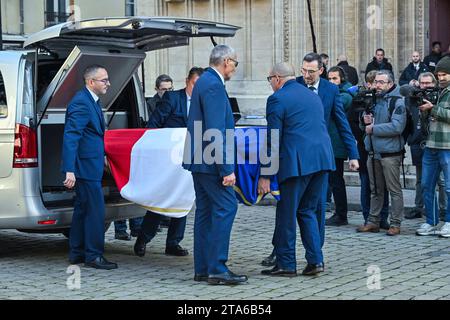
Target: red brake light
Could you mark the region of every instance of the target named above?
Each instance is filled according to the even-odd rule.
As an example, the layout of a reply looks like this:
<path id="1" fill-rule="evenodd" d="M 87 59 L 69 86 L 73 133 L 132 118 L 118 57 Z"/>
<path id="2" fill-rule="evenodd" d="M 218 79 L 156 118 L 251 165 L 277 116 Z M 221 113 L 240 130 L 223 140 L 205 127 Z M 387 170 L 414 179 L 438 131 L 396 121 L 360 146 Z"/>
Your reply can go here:
<path id="1" fill-rule="evenodd" d="M 43 221 L 38 221 L 38 224 L 41 225 L 52 225 L 56 223 L 56 220 L 45 220 Z"/>
<path id="2" fill-rule="evenodd" d="M 37 147 L 37 141 L 36 132 L 32 129 L 24 125 L 20 124 L 16 124 L 15 133 L 14 147 L 14 151 L 13 168 L 23 168 L 36 167 L 38 166 Z"/>

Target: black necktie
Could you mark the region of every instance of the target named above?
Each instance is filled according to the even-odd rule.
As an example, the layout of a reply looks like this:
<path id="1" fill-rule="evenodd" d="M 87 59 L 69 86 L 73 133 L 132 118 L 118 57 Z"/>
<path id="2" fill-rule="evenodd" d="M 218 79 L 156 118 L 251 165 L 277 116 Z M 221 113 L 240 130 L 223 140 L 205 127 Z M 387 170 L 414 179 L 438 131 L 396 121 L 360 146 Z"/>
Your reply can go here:
<path id="1" fill-rule="evenodd" d="M 314 86 L 310 86 L 309 89 L 314 92 L 315 92 L 316 88 Z"/>

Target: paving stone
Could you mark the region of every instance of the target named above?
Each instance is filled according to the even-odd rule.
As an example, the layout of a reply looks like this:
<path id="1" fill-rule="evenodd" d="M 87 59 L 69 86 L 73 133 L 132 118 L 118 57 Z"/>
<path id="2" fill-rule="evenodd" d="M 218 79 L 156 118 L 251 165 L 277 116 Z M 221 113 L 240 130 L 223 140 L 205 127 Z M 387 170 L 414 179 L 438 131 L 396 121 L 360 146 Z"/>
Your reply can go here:
<path id="1" fill-rule="evenodd" d="M 322 300 L 433 299 L 448 299 L 450 295 L 450 285 L 444 280 L 449 278 L 450 266 L 448 250 L 449 242 L 435 237 L 418 237 L 414 235 L 415 228 L 423 221 L 406 219 L 403 223 L 400 237 L 389 238 L 384 233 L 374 234 L 359 234 L 354 231 L 362 221 L 360 212 L 349 212 L 349 227 L 326 227 L 326 242 L 324 248 L 326 272 L 318 277 L 305 277 L 300 275 L 296 278 L 264 277 L 259 272 L 266 268 L 260 265 L 261 260 L 272 251 L 271 240 L 273 232 L 275 208 L 271 206 L 260 206 L 248 207 L 240 206 L 233 227 L 228 265 L 233 272 L 247 274 L 249 278 L 249 284 L 232 287 L 213 286 L 193 281 L 192 233 L 194 213 L 189 214 L 185 237 L 182 244 L 192 253 L 187 257 L 170 257 L 164 255 L 166 228 L 149 243 L 146 256 L 140 259 L 133 254 L 134 241 L 115 241 L 113 227 L 106 234 L 105 257 L 119 264 L 119 269 L 109 271 L 95 270 L 79 265 L 81 272 L 81 289 L 72 291 L 67 288 L 66 283 L 71 274 L 66 273 L 68 267 L 67 258 L 68 244 L 66 239 L 59 235 L 26 234 L 11 230 L 0 230 L 1 256 L 0 299 L 54 299 L 58 300 L 109 299 L 127 300 L 182 299 L 251 299 Z M 379 266 L 382 290 L 367 290 L 367 279 L 372 275 L 367 272 L 369 266 Z M 297 241 L 297 267 L 300 273 L 306 263 L 304 257 L 305 252 L 298 236 Z"/>

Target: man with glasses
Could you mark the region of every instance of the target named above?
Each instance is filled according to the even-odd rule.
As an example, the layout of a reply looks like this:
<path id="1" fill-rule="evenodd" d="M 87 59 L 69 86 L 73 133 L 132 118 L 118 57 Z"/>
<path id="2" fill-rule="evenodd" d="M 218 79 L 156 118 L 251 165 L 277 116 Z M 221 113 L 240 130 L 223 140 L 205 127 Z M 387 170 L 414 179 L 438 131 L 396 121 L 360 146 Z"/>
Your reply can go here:
<path id="1" fill-rule="evenodd" d="M 173 81 L 171 77 L 165 74 L 160 74 L 157 78 L 155 82 L 155 89 L 156 93 L 153 97 L 145 99 L 147 103 L 149 116 L 154 112 L 157 107 L 157 104 L 161 101 L 163 96 L 165 92 L 169 91 L 173 91 Z"/>
<path id="2" fill-rule="evenodd" d="M 385 188 L 387 188 L 391 197 L 392 211 L 391 209 L 390 227 L 386 234 L 389 236 L 395 236 L 400 234 L 400 228 L 403 216 L 404 207 L 402 189 L 400 179 L 400 169 L 404 154 L 404 147 L 405 141 L 403 140 L 402 133 L 406 125 L 406 111 L 404 101 L 400 94 L 400 90 L 394 83 L 394 79 L 392 73 L 387 70 L 378 71 L 375 80 L 375 86 L 377 94 L 377 102 L 371 114 L 364 113 L 363 117 L 364 121 L 361 125 L 361 129 L 366 131 L 365 144 L 366 150 L 370 152 L 367 164 L 368 168 L 376 168 L 373 170 L 369 170 L 369 178 L 371 186 L 371 198 L 370 211 L 367 224 L 357 228 L 357 232 L 379 232 L 380 226 L 380 213 L 384 205 Z"/>
<path id="3" fill-rule="evenodd" d="M 62 171 L 66 176 L 64 186 L 70 189 L 75 188 L 76 196 L 69 240 L 70 249 L 69 260 L 70 264 L 78 264 L 84 262 L 85 266 L 100 269 L 116 269 L 118 264 L 107 261 L 103 256 L 104 248 L 104 237 L 105 213 L 104 200 L 101 182 L 105 163 L 104 138 L 105 124 L 99 97 L 105 95 L 110 85 L 106 69 L 98 64 L 86 68 L 83 74 L 85 85 L 70 102 L 66 112 L 62 156 Z"/>
<path id="4" fill-rule="evenodd" d="M 416 169 L 416 183 L 415 208 L 409 212 L 405 212 L 405 219 L 411 219 L 420 218 L 422 217 L 424 204 L 421 185 L 422 177 L 422 162 L 424 150 L 423 145 L 426 139 L 425 130 L 423 130 L 422 125 L 424 124 L 420 114 L 419 106 L 416 99 L 413 100 L 406 97 L 406 105 L 412 117 L 414 124 L 412 133 L 408 138 L 408 143 L 410 147 L 412 162 Z M 437 85 L 437 81 L 433 74 L 429 72 L 425 72 L 420 74 L 418 78 L 418 86 L 422 89 L 426 89 L 435 88 Z M 439 207 L 441 214 L 445 214 L 447 203 L 447 197 L 445 191 L 445 185 L 443 176 L 441 171 L 438 181 L 439 193 Z"/>
<path id="5" fill-rule="evenodd" d="M 415 232 L 419 235 L 431 235 L 435 234 L 448 238 L 450 237 L 450 209 L 447 205 L 446 215 L 444 217 L 444 223 L 439 229 L 438 225 L 440 220 L 438 211 L 436 207 L 435 196 L 435 186 L 441 169 L 444 173 L 446 189 L 447 199 L 450 195 L 450 114 L 450 56 L 446 56 L 438 62 L 435 72 L 439 80 L 439 85 L 442 90 L 439 96 L 437 104 L 433 105 L 430 101 L 424 100 L 425 103 L 419 107 L 423 114 L 429 121 L 429 133 L 427 137 L 423 160 L 422 186 L 426 215 L 426 222 Z"/>
<path id="6" fill-rule="evenodd" d="M 194 281 L 204 281 L 214 285 L 236 285 L 247 281 L 247 276 L 232 273 L 226 264 L 228 258 L 229 244 L 233 222 L 237 211 L 237 201 L 233 187 L 236 182 L 234 156 L 236 150 L 228 148 L 235 143 L 227 140 L 229 131 L 234 132 L 234 119 L 225 84 L 235 74 L 238 63 L 235 50 L 226 45 L 216 45 L 210 55 L 209 66 L 195 85 L 192 95 L 187 127 L 188 134 L 186 138 L 183 162 L 183 167 L 192 173 L 196 197 L 196 208 L 194 226 Z M 204 138 L 214 132 L 220 135 L 220 139 L 215 135 L 213 142 L 209 143 Z M 211 149 L 215 150 L 213 155 Z"/>
<path id="7" fill-rule="evenodd" d="M 350 159 L 349 164 L 350 170 L 356 171 L 359 167 L 358 161 L 359 157 L 357 149 L 356 141 L 352 133 L 345 113 L 343 108 L 343 104 L 340 98 L 338 87 L 327 80 L 320 77 L 324 70 L 321 55 L 314 53 L 309 53 L 304 57 L 301 72 L 303 76 L 296 79 L 298 83 L 306 87 L 319 96 L 322 102 L 325 122 L 329 127 L 331 116 L 335 121 L 339 134 L 343 142 Z M 325 236 L 325 219 L 326 199 L 328 187 L 328 183 L 326 181 L 323 186 L 322 196 L 318 210 L 320 214 L 318 219 L 322 245 L 323 247 Z M 272 254 L 265 258 L 261 264 L 265 266 L 273 266 L 276 262 L 274 251 Z M 337 218 L 333 218 L 332 225 L 340 225 L 347 224 L 347 221 L 342 221 Z"/>
<path id="8" fill-rule="evenodd" d="M 331 142 L 324 117 L 321 99 L 296 81 L 294 68 L 289 63 L 278 63 L 272 69 L 268 78 L 274 93 L 267 99 L 267 118 L 269 135 L 274 129 L 279 132 L 279 141 L 275 141 L 277 145 L 267 144 L 268 154 L 274 149 L 278 149 L 281 156 L 277 175 L 281 193 L 281 200 L 277 203 L 275 228 L 273 239 L 277 262 L 274 268 L 262 271 L 262 275 L 292 277 L 297 276 L 296 259 L 296 222 L 298 218 L 302 242 L 305 248 L 307 265 L 301 274 L 311 276 L 324 271 L 322 245 L 318 221 L 320 217 L 316 210 L 320 199 L 322 190 L 327 178 L 326 172 L 335 169 Z M 270 192 L 270 177 L 262 175 L 258 182 L 258 194 L 264 194 Z M 266 141 L 272 141 L 270 135 Z"/>

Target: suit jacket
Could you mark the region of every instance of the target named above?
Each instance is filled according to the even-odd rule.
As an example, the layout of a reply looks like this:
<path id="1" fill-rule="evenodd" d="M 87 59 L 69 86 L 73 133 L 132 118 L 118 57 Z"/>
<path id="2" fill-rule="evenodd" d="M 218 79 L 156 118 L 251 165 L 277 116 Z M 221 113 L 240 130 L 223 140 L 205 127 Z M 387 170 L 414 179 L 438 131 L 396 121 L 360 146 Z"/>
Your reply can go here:
<path id="1" fill-rule="evenodd" d="M 343 143 L 351 160 L 359 159 L 359 154 L 357 148 L 355 137 L 353 135 L 345 113 L 342 101 L 340 97 L 339 88 L 335 85 L 324 79 L 320 79 L 318 94 L 322 102 L 324 110 L 324 118 L 328 127 L 330 124 L 330 119 L 334 120 Z M 307 86 L 302 76 L 296 80 L 304 86 Z"/>
<path id="2" fill-rule="evenodd" d="M 419 68 L 420 69 L 416 70 L 413 63 L 411 62 L 405 69 L 402 73 L 401 76 L 399 80 L 399 85 L 401 86 L 407 84 L 412 80 L 418 80 L 418 78 L 421 73 L 428 72 L 429 70 L 427 66 L 422 62 L 419 63 Z"/>
<path id="3" fill-rule="evenodd" d="M 147 98 L 146 99 L 147 107 L 149 116 L 156 110 L 157 106 L 157 105 L 161 100 L 162 98 L 157 94 L 156 93 L 153 97 Z"/>
<path id="4" fill-rule="evenodd" d="M 378 63 L 377 59 L 374 57 L 372 61 L 369 63 L 368 64 L 365 71 L 365 75 L 367 75 L 370 71 L 374 71 L 374 70 L 378 71 L 383 70 L 388 70 L 392 72 L 393 72 L 393 68 L 386 58 L 385 57 L 381 63 Z"/>
<path id="5" fill-rule="evenodd" d="M 103 115 L 100 107 L 95 101 L 87 88 L 83 88 L 72 99 L 66 111 L 62 156 L 62 165 L 61 169 L 63 173 L 70 172 L 74 172 L 76 178 L 88 180 L 98 181 L 102 180 L 104 164 L 104 137 L 105 125 Z"/>
<path id="6" fill-rule="evenodd" d="M 234 121 L 231 107 L 225 87 L 220 77 L 215 70 L 208 68 L 197 81 L 193 90 L 187 126 L 188 134 L 185 144 L 183 166 L 185 169 L 195 173 L 204 173 L 216 175 L 222 177 L 227 176 L 234 172 L 234 165 L 235 149 L 227 150 L 226 143 L 226 130 L 232 129 L 234 140 Z M 206 163 L 202 153 L 211 142 L 203 141 L 205 131 L 210 129 L 215 129 L 222 133 L 222 153 L 221 157 L 216 154 L 216 161 L 212 164 Z M 201 137 L 195 136 L 198 132 L 194 132 L 194 123 L 201 124 Z M 206 156 L 210 153 L 206 151 Z"/>
<path id="7" fill-rule="evenodd" d="M 317 95 L 298 83 L 294 80 L 289 80 L 283 87 L 268 98 L 266 110 L 269 136 L 268 141 L 268 155 L 274 150 L 271 141 L 270 135 L 272 129 L 279 130 L 279 167 L 278 178 L 280 184 L 289 178 L 294 177 L 306 176 L 321 171 L 326 171 L 335 170 L 335 164 L 331 142 L 324 117 L 324 110 L 320 99 Z"/>
<path id="8" fill-rule="evenodd" d="M 166 92 L 163 96 L 162 100 L 158 102 L 155 110 L 150 116 L 147 126 L 149 128 L 178 128 L 187 126 L 187 121 L 188 117 L 187 112 L 187 97 L 185 89 L 175 91 L 171 92 Z"/>

